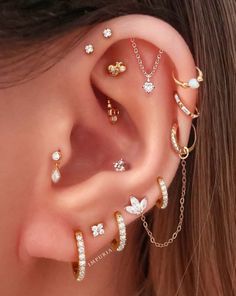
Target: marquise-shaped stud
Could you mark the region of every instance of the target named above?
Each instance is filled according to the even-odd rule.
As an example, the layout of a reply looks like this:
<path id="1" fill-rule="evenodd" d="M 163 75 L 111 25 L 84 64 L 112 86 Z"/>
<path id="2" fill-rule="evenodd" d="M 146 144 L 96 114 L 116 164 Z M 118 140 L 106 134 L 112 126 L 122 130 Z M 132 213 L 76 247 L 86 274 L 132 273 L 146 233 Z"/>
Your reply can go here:
<path id="1" fill-rule="evenodd" d="M 57 183 L 58 183 L 61 178 L 61 174 L 58 168 L 56 167 L 57 168 L 53 169 L 51 176 L 52 182 L 56 184 Z"/>
<path id="2" fill-rule="evenodd" d="M 130 199 L 130 201 L 131 205 L 125 207 L 125 209 L 128 213 L 136 215 L 142 215 L 145 210 L 147 206 L 147 199 L 145 196 L 140 202 L 135 196 L 131 196 Z"/>

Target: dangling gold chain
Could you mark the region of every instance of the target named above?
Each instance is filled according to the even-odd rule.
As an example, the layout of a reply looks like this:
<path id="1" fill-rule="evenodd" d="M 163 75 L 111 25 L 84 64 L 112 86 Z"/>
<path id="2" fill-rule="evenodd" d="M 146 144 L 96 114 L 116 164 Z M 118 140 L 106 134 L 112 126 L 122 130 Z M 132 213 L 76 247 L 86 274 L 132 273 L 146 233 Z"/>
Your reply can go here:
<path id="1" fill-rule="evenodd" d="M 187 181 L 186 174 L 186 160 L 182 160 L 181 162 L 182 170 L 182 186 L 180 202 L 180 209 L 179 222 L 177 226 L 176 230 L 169 239 L 169 240 L 163 243 L 157 242 L 153 234 L 149 228 L 148 224 L 146 220 L 146 217 L 142 213 L 141 219 L 143 223 L 143 225 L 150 239 L 150 242 L 155 245 L 155 247 L 159 248 L 163 248 L 168 246 L 168 245 L 172 244 L 177 237 L 179 232 L 181 231 L 184 217 L 184 208 L 186 189 L 186 185 Z"/>

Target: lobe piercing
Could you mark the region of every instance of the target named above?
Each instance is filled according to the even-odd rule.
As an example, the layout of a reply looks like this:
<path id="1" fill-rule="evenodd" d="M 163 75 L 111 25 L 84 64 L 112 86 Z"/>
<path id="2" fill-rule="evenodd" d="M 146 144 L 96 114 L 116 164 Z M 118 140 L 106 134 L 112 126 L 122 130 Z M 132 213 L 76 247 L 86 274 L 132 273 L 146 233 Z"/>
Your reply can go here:
<path id="1" fill-rule="evenodd" d="M 168 194 L 167 187 L 164 181 L 160 176 L 159 178 L 158 176 L 157 181 L 160 187 L 162 196 L 161 200 L 158 199 L 157 204 L 156 202 L 157 207 L 161 209 L 165 209 L 167 207 L 168 203 Z"/>
<path id="2" fill-rule="evenodd" d="M 102 235 L 104 235 L 105 231 L 104 232 L 104 227 L 103 223 L 100 223 L 96 225 L 93 225 L 91 228 L 93 236 L 96 237 Z"/>
<path id="3" fill-rule="evenodd" d="M 85 46 L 85 51 L 87 55 L 88 53 L 88 55 L 93 53 L 94 51 L 94 46 L 91 44 L 89 44 Z"/>
<path id="4" fill-rule="evenodd" d="M 78 260 L 77 262 L 73 262 L 72 265 L 74 275 L 77 281 L 81 281 L 85 278 L 86 263 L 85 246 L 82 232 L 80 231 L 76 232 L 75 231 L 75 236 L 77 247 L 78 256 Z"/>
<path id="5" fill-rule="evenodd" d="M 110 28 L 106 28 L 105 30 L 104 28 L 103 34 L 104 38 L 108 39 L 109 38 L 112 36 L 112 30 Z"/>
<path id="6" fill-rule="evenodd" d="M 54 165 L 54 169 L 52 170 L 51 179 L 53 183 L 58 183 L 61 178 L 61 174 L 59 169 L 60 161 L 62 156 L 60 150 L 53 152 L 51 158 L 52 156 L 52 160 L 56 163 Z"/>
<path id="7" fill-rule="evenodd" d="M 126 67 L 123 63 L 124 62 L 116 62 L 115 65 L 112 64 L 107 67 L 108 72 L 111 76 L 115 77 L 122 73 L 126 71 L 127 68 Z"/>
<path id="8" fill-rule="evenodd" d="M 131 206 L 126 206 L 125 209 L 128 213 L 136 215 L 142 215 L 145 210 L 147 206 L 147 199 L 145 196 L 140 202 L 135 196 L 131 196 L 130 199 Z"/>
<path id="9" fill-rule="evenodd" d="M 122 251 L 125 247 L 126 243 L 126 226 L 122 214 L 118 211 L 114 213 L 114 214 L 117 224 L 119 232 L 119 239 L 114 239 L 112 242 L 112 249 L 118 251 L 118 252 Z"/>
<path id="10" fill-rule="evenodd" d="M 126 163 L 123 159 L 121 159 L 119 160 L 113 164 L 113 166 L 115 170 L 115 171 L 119 172 L 123 172 L 126 171 L 127 164 Z"/>
<path id="11" fill-rule="evenodd" d="M 200 82 L 203 82 L 203 72 L 197 67 L 196 66 L 197 74 L 198 74 L 197 78 L 192 78 L 187 82 L 183 82 L 179 80 L 176 77 L 175 79 L 174 72 L 172 75 L 174 80 L 177 85 L 185 89 L 188 88 L 196 89 L 199 88 L 200 84 Z"/>

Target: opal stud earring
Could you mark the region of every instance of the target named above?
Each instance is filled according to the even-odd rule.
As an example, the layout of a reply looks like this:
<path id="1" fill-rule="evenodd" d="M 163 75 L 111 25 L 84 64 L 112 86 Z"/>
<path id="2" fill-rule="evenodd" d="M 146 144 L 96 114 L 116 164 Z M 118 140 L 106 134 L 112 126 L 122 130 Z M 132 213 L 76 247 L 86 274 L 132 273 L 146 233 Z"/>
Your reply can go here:
<path id="1" fill-rule="evenodd" d="M 107 67 L 108 72 L 111 76 L 115 77 L 121 74 L 122 73 L 124 73 L 127 69 L 127 67 L 122 63 L 124 62 L 116 62 L 115 65 L 112 64 Z"/>
<path id="2" fill-rule="evenodd" d="M 93 225 L 91 228 L 92 233 L 94 238 L 101 235 L 104 235 L 105 231 L 104 232 L 104 227 L 103 223 L 100 223 L 96 225 Z"/>
<path id="3" fill-rule="evenodd" d="M 62 157 L 60 150 L 53 152 L 51 157 L 55 164 L 54 163 L 54 167 L 52 171 L 51 178 L 52 182 L 54 183 L 58 183 L 61 178 L 61 174 L 59 169 L 61 157 Z"/>
<path id="4" fill-rule="evenodd" d="M 84 49 L 85 49 L 86 54 L 90 55 L 91 54 L 94 52 L 94 46 L 91 44 L 87 44 L 89 45 L 86 45 Z"/>
<path id="5" fill-rule="evenodd" d="M 104 28 L 103 34 L 104 38 L 108 39 L 109 38 L 112 36 L 112 30 L 110 28 L 106 28 L 105 30 Z"/>
<path id="6" fill-rule="evenodd" d="M 122 159 L 118 160 L 117 162 L 113 163 L 114 170 L 118 172 L 122 172 L 126 171 L 127 166 L 126 162 Z"/>

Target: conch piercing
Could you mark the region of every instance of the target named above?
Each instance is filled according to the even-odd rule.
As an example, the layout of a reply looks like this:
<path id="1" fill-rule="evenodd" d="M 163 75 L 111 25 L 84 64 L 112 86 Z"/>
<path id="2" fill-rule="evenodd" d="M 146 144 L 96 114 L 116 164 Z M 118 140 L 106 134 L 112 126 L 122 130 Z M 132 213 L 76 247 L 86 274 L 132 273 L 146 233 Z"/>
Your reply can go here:
<path id="1" fill-rule="evenodd" d="M 187 82 L 183 82 L 179 80 L 176 77 L 175 79 L 174 72 L 172 75 L 175 82 L 178 86 L 180 86 L 185 89 L 188 88 L 196 89 L 199 88 L 200 84 L 200 82 L 203 82 L 203 74 L 201 70 L 197 67 L 196 66 L 197 74 L 197 78 L 192 78 Z"/>
<path id="2" fill-rule="evenodd" d="M 86 267 L 86 263 L 85 246 L 82 232 L 81 231 L 77 231 L 76 233 L 75 231 L 75 236 L 77 248 L 78 256 L 78 260 L 77 262 L 73 262 L 72 265 L 74 275 L 77 281 L 81 281 L 83 280 L 85 276 Z"/>
<path id="3" fill-rule="evenodd" d="M 90 55 L 91 54 L 94 52 L 94 46 L 91 44 L 87 44 L 84 49 L 85 49 L 86 54 Z"/>
<path id="4" fill-rule="evenodd" d="M 52 171 L 51 175 L 51 179 L 53 183 L 58 183 L 61 178 L 61 174 L 59 169 L 61 157 L 62 157 L 61 152 L 60 150 L 53 152 L 51 157 L 55 164 L 54 165 L 54 169 Z"/>
<path id="5" fill-rule="evenodd" d="M 111 76 L 115 77 L 122 73 L 126 71 L 127 68 L 126 67 L 123 63 L 124 62 L 116 62 L 115 65 L 112 64 L 107 67 L 108 72 Z"/>
<path id="6" fill-rule="evenodd" d="M 105 231 L 104 232 L 104 227 L 103 223 L 100 223 L 96 225 L 93 225 L 91 228 L 92 233 L 94 238 L 101 235 L 104 235 Z"/>
<path id="7" fill-rule="evenodd" d="M 125 248 L 126 242 L 126 227 L 122 214 L 118 211 L 114 213 L 114 214 L 117 224 L 119 232 L 119 239 L 114 239 L 112 242 L 112 249 L 119 252 L 123 250 Z"/>
<path id="8" fill-rule="evenodd" d="M 110 28 L 106 28 L 105 30 L 104 28 L 103 34 L 104 38 L 108 39 L 109 38 L 112 36 L 112 30 Z"/>
<path id="9" fill-rule="evenodd" d="M 174 97 L 176 102 L 182 111 L 188 116 L 189 116 L 194 119 L 199 117 L 200 115 L 200 114 L 197 108 L 195 108 L 195 113 L 193 113 L 184 105 L 179 96 L 176 92 L 174 95 Z"/>
<path id="10" fill-rule="evenodd" d="M 171 142 L 174 149 L 179 155 L 180 158 L 182 159 L 186 159 L 189 155 L 190 152 L 193 151 L 196 143 L 197 137 L 196 129 L 194 125 L 192 123 L 192 127 L 194 132 L 194 141 L 191 147 L 181 146 L 178 144 L 177 139 L 177 135 L 178 125 L 175 123 L 172 128 L 171 131 Z"/>
<path id="11" fill-rule="evenodd" d="M 140 215 L 143 214 L 147 206 L 147 199 L 145 196 L 140 202 L 135 196 L 131 196 L 130 199 L 130 201 L 131 205 L 125 207 L 125 209 L 128 213 L 136 215 Z"/>
<path id="12" fill-rule="evenodd" d="M 114 170 L 118 172 L 122 172 L 126 171 L 127 167 L 127 166 L 126 162 L 122 159 L 118 160 L 117 162 L 113 163 Z"/>
<path id="13" fill-rule="evenodd" d="M 157 202 L 156 201 L 156 206 L 161 209 L 165 209 L 167 207 L 168 203 L 168 194 L 167 187 L 164 181 L 160 176 L 159 178 L 158 176 L 157 181 L 160 187 L 162 196 L 160 200 L 159 198 Z"/>
<path id="14" fill-rule="evenodd" d="M 111 124 L 115 124 L 118 120 L 118 115 L 119 117 L 120 111 L 118 109 L 113 107 L 110 99 L 107 99 L 107 114 L 109 119 L 111 123 Z"/>

